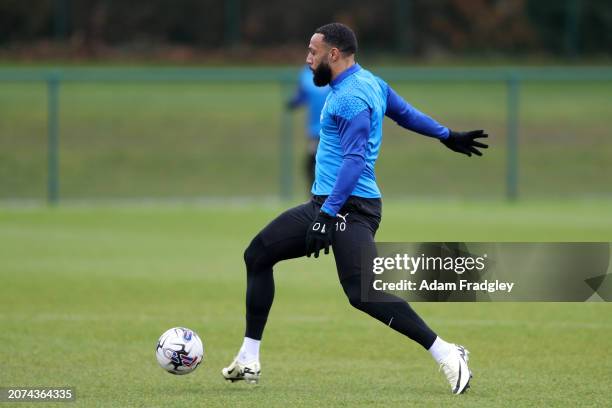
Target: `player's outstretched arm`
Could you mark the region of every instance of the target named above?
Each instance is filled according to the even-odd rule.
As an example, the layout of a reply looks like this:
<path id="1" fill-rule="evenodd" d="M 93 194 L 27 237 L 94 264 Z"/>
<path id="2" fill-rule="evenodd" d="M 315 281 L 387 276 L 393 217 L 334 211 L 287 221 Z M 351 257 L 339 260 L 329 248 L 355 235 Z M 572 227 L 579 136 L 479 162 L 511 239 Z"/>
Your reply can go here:
<path id="1" fill-rule="evenodd" d="M 489 146 L 474 139 L 485 138 L 489 136 L 482 130 L 475 130 L 464 132 L 458 132 L 450 130 L 447 139 L 440 139 L 440 142 L 444 144 L 448 148 L 456 152 L 464 154 L 470 157 L 474 154 L 478 156 L 482 156 L 482 152 L 477 149 L 485 149 Z"/>
<path id="2" fill-rule="evenodd" d="M 442 125 L 432 118 L 414 107 L 407 102 L 389 86 L 385 84 L 387 87 L 387 102 L 385 115 L 393 120 L 400 126 L 404 128 L 418 133 L 422 135 L 439 139 L 447 138 L 449 134 L 449 129 Z"/>
<path id="3" fill-rule="evenodd" d="M 401 126 L 405 128 L 427 136 L 438 138 L 445 146 L 454 151 L 471 157 L 472 153 L 481 157 L 483 153 L 477 150 L 487 148 L 489 146 L 474 139 L 485 138 L 489 136 L 482 130 L 477 130 L 465 132 L 459 132 L 453 131 L 443 126 L 432 118 L 413 107 L 402 98 L 391 87 L 387 87 L 387 106 L 386 115 L 395 121 Z"/>

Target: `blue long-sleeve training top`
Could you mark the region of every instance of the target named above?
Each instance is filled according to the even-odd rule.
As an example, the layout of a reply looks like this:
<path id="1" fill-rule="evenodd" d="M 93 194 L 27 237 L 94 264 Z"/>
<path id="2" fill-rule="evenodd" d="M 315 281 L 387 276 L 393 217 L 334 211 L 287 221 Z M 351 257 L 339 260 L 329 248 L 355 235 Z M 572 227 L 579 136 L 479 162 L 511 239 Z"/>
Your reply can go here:
<path id="1" fill-rule="evenodd" d="M 321 113 L 320 140 L 316 156 L 315 180 L 311 192 L 315 195 L 328 195 L 322 207 L 322 211 L 335 216 L 350 195 L 366 198 L 380 198 L 381 194 L 376 182 L 374 167 L 377 160 L 382 139 L 382 122 L 385 115 L 397 122 L 400 126 L 424 135 L 445 140 L 449 134 L 449 130 L 405 101 L 384 81 L 358 65 L 354 64 L 339 75 L 330 83 L 331 91 L 327 97 Z"/>

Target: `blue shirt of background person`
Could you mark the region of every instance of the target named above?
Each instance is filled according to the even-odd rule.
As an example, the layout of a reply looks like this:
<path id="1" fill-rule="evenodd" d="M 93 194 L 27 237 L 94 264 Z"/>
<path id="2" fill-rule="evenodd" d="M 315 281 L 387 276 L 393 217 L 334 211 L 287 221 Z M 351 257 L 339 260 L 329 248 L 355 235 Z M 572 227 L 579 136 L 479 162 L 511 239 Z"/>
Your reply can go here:
<path id="1" fill-rule="evenodd" d="M 294 109 L 305 104 L 308 110 L 307 114 L 306 129 L 308 136 L 313 139 L 319 139 L 320 126 L 320 115 L 327 96 L 330 91 L 330 86 L 318 87 L 314 84 L 312 71 L 306 64 L 300 73 L 298 85 L 295 94 L 287 104 L 290 109 Z"/>

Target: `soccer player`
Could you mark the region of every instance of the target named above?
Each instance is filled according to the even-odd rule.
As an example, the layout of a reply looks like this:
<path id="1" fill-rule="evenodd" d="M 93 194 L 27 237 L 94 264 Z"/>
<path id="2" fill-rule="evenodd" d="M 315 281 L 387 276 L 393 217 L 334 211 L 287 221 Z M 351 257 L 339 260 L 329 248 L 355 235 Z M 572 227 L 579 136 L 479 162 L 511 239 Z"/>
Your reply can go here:
<path id="1" fill-rule="evenodd" d="M 314 83 L 319 86 L 330 85 L 331 91 L 322 110 L 320 140 L 316 157 L 316 171 L 311 200 L 281 214 L 256 235 L 244 253 L 247 273 L 246 306 L 246 328 L 243 344 L 233 362 L 221 372 L 228 381 L 244 380 L 250 383 L 258 382 L 260 374 L 259 350 L 263 332 L 274 297 L 273 265 L 283 260 L 313 255 L 317 258 L 321 250 L 327 255 L 332 247 L 339 279 L 350 304 L 416 342 L 429 352 L 445 373 L 454 394 L 462 394 L 469 386 L 471 373 L 468 367 L 468 352 L 464 347 L 444 341 L 420 318 L 407 302 L 390 294 L 377 292 L 377 301 L 364 301 L 361 297 L 361 275 L 369 272 L 362 269 L 360 251 L 364 248 L 372 250 L 381 215 L 381 196 L 374 173 L 374 166 L 381 144 L 383 117 L 388 116 L 404 128 L 438 140 L 452 150 L 469 156 L 482 154 L 478 149 L 489 147 L 474 139 L 488 137 L 483 131 L 455 132 L 441 125 L 406 102 L 385 82 L 354 62 L 358 44 L 353 31 L 345 25 L 333 23 L 319 27 L 311 38 L 306 61 L 314 73 Z"/>
<path id="2" fill-rule="evenodd" d="M 306 132 L 308 139 L 305 167 L 306 175 L 310 187 L 314 182 L 314 175 L 316 159 L 316 153 L 319 140 L 320 124 L 320 114 L 327 96 L 330 90 L 328 85 L 320 87 L 315 85 L 313 81 L 313 73 L 309 66 L 305 65 L 301 71 L 299 77 L 298 84 L 295 95 L 287 102 L 287 108 L 291 110 L 295 109 L 303 105 L 307 106 Z"/>

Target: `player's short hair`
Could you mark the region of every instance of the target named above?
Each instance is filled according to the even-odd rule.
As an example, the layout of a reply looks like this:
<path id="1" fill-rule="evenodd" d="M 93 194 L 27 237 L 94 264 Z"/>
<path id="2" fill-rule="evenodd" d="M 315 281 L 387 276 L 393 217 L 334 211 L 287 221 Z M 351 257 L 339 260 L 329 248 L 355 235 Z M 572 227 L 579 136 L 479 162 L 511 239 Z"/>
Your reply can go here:
<path id="1" fill-rule="evenodd" d="M 356 37 L 353 31 L 346 25 L 339 23 L 330 23 L 320 27 L 315 30 L 315 34 L 322 34 L 324 37 L 324 41 L 328 44 L 339 49 L 344 54 L 351 55 L 356 53 L 358 46 Z"/>

